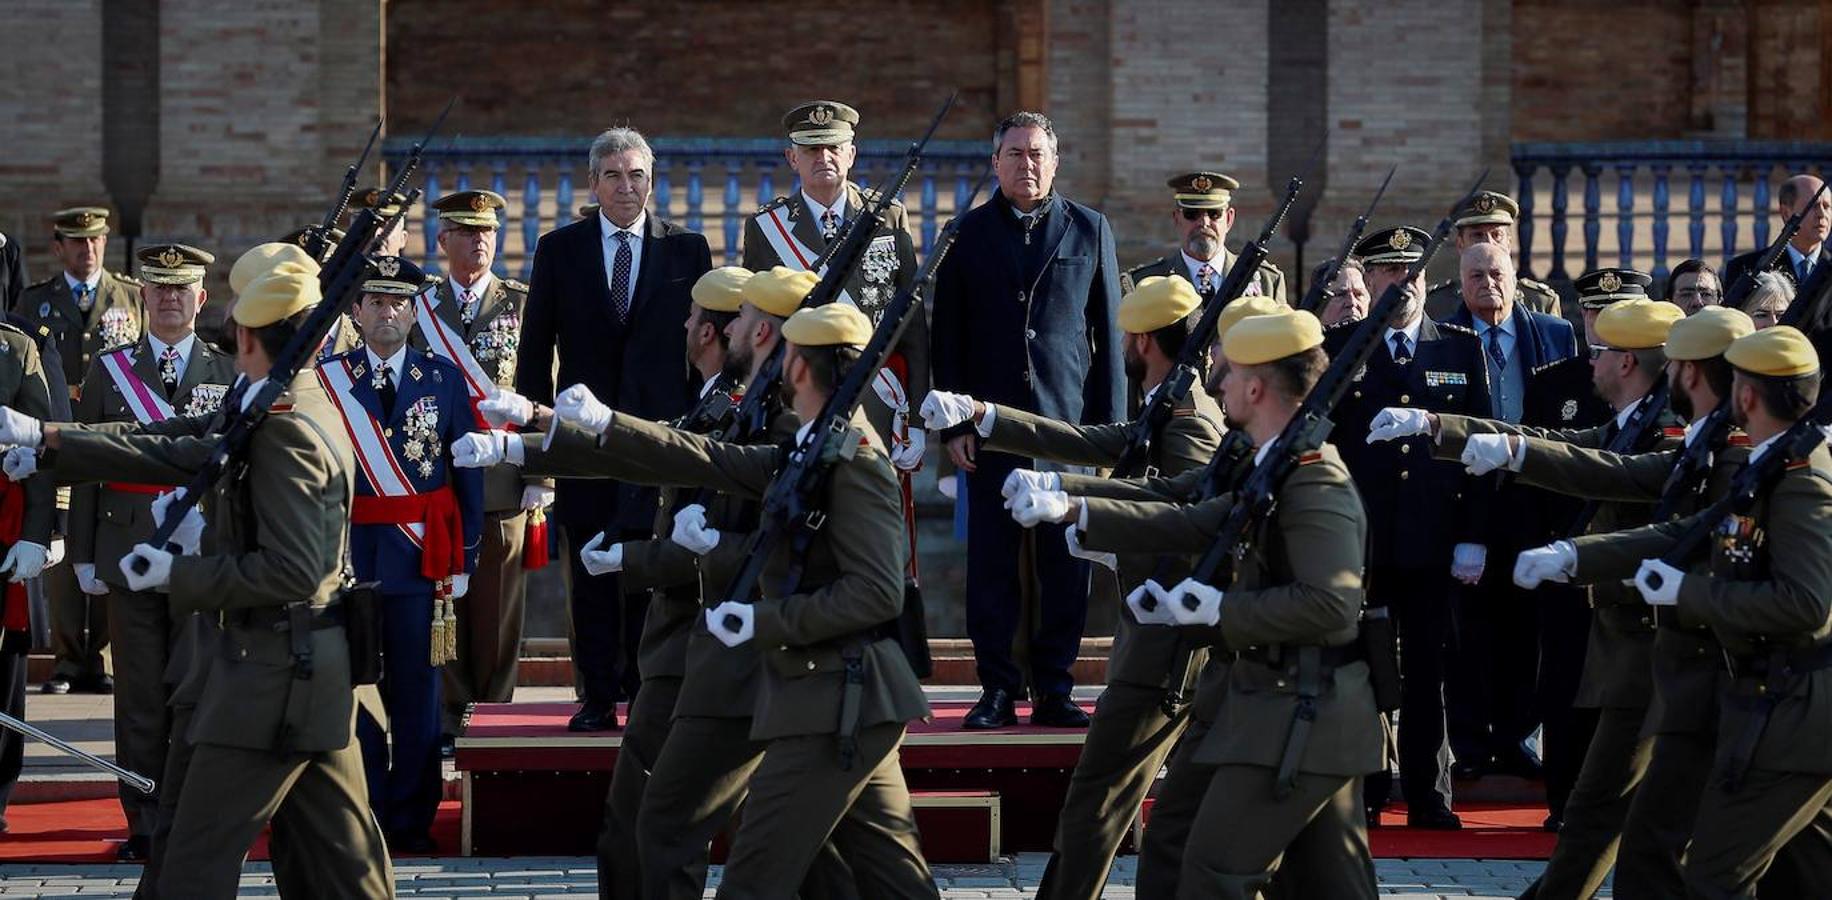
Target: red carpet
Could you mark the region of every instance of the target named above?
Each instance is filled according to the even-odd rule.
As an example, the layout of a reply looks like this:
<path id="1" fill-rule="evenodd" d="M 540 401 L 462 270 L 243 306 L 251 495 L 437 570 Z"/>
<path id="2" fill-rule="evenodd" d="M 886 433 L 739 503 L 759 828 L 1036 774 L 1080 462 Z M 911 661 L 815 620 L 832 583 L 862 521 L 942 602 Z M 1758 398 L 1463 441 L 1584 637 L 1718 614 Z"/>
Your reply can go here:
<path id="1" fill-rule="evenodd" d="M 10 831 L 0 835 L 0 862 L 112 863 L 118 846 L 126 834 L 125 821 L 117 800 L 109 798 L 36 804 L 14 804 L 5 811 Z M 461 806 L 457 800 L 441 803 L 432 831 L 442 856 L 458 856 Z M 264 832 L 256 843 L 250 858 L 267 860 L 267 836 Z"/>
<path id="2" fill-rule="evenodd" d="M 1396 804 L 1382 815 L 1383 826 L 1369 832 L 1372 855 L 1381 858 L 1415 858 L 1548 859 L 1557 836 L 1540 828 L 1547 813 L 1543 805 L 1507 806 L 1496 804 L 1457 805 L 1455 810 L 1465 826 L 1460 832 L 1405 829 L 1405 806 Z"/>

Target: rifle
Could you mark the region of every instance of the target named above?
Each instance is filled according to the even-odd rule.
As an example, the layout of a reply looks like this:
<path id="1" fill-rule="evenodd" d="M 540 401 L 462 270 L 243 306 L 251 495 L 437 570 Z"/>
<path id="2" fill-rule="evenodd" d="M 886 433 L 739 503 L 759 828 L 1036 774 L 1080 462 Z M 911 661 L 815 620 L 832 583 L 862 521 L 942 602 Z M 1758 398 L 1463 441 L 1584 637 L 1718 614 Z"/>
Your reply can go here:
<path id="1" fill-rule="evenodd" d="M 1755 264 L 1739 276 L 1736 282 L 1727 288 L 1722 303 L 1732 308 L 1741 309 L 1754 288 L 1757 274 L 1771 270 L 1784 253 L 1789 244 L 1800 228 L 1808 212 L 1816 207 L 1818 198 L 1832 183 L 1822 183 L 1820 187 L 1798 211 L 1789 216 L 1781 230 Z"/>
<path id="2" fill-rule="evenodd" d="M 715 376 L 713 382 L 690 411 L 674 423 L 677 428 L 694 433 L 705 434 L 724 427 L 735 407 L 731 392 L 738 386 L 735 378 L 722 372 Z"/>
<path id="3" fill-rule="evenodd" d="M 373 148 L 383 126 L 384 119 L 379 117 L 358 160 L 347 169 L 339 192 L 318 229 L 308 229 L 305 238 L 307 252 L 315 259 L 322 259 L 332 231 L 346 210 L 355 192 L 359 176 L 369 154 Z"/>
<path id="4" fill-rule="evenodd" d="M 1114 477 L 1130 477 L 1149 473 L 1149 456 L 1154 439 L 1171 417 L 1175 406 L 1184 399 L 1200 375 L 1203 358 L 1212 342 L 1222 309 L 1244 294 L 1270 253 L 1266 248 L 1296 200 L 1303 184 L 1302 176 L 1294 174 L 1288 182 L 1283 198 L 1267 220 L 1258 236 L 1246 245 L 1231 264 L 1227 275 L 1219 289 L 1207 302 L 1202 315 L 1187 337 L 1172 369 L 1128 428 L 1127 441 L 1114 467 Z"/>
<path id="5" fill-rule="evenodd" d="M 1627 423 L 1603 449 L 1607 452 L 1620 455 L 1634 453 L 1640 447 L 1649 431 L 1658 427 L 1660 413 L 1667 407 L 1670 388 L 1668 379 L 1663 374 L 1658 376 L 1655 384 L 1637 403 Z M 1597 499 L 1589 499 L 1566 532 L 1569 537 L 1583 534 L 1600 508 Z"/>
<path id="6" fill-rule="evenodd" d="M 255 431 L 264 422 L 275 400 L 287 389 L 297 372 L 309 366 L 326 334 L 351 303 L 373 263 L 367 255 L 375 239 L 393 219 L 385 223 L 372 209 L 360 210 L 319 275 L 322 298 L 273 361 L 266 379 L 247 406 L 227 411 L 221 439 L 182 494 L 168 508 L 163 522 L 146 542 L 154 547 L 167 546 L 186 513 L 197 505 L 222 477 L 240 469 Z M 398 193 L 421 164 L 425 147 L 437 133 L 455 103 L 455 96 L 445 107 L 421 140 L 415 144 L 387 190 Z M 144 574 L 149 564 L 145 558 L 134 558 L 133 571 Z M 395 217 L 404 216 L 409 202 Z"/>
<path id="7" fill-rule="evenodd" d="M 1323 305 L 1329 286 L 1353 252 L 1365 231 L 1373 211 L 1379 203 L 1396 172 L 1397 166 L 1393 166 L 1389 171 L 1364 213 L 1355 219 L 1338 252 L 1332 260 L 1328 269 L 1321 277 L 1315 279 L 1296 308 L 1315 314 Z"/>

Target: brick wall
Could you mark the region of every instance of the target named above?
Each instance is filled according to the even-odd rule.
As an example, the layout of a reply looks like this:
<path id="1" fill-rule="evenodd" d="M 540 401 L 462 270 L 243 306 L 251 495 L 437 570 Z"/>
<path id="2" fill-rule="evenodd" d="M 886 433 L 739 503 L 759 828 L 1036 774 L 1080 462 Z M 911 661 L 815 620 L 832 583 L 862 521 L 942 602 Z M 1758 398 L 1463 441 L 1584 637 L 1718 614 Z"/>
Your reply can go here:
<path id="1" fill-rule="evenodd" d="M 0 121 L 6 122 L 5 148 L 0 154 L 0 229 L 26 249 L 28 270 L 35 280 L 51 275 L 48 212 L 64 206 L 92 203 L 102 198 L 101 92 L 102 78 L 100 0 L 16 0 L 7 6 L 8 27 L 0 30 Z"/>

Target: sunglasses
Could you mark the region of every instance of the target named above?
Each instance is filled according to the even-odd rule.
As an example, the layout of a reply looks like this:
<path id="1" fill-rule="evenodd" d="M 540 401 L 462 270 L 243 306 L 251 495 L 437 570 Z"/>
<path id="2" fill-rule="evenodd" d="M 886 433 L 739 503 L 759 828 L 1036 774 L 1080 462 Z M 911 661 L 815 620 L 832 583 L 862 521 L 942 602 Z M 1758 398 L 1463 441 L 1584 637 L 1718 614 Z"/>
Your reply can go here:
<path id="1" fill-rule="evenodd" d="M 1224 217 L 1225 209 L 1199 209 L 1183 208 L 1181 212 L 1184 219 L 1191 222 L 1207 219 L 1218 221 Z"/>
<path id="2" fill-rule="evenodd" d="M 1588 344 L 1589 354 L 1589 359 L 1593 361 L 1597 360 L 1603 353 L 1613 351 L 1617 349 L 1606 345 Z"/>

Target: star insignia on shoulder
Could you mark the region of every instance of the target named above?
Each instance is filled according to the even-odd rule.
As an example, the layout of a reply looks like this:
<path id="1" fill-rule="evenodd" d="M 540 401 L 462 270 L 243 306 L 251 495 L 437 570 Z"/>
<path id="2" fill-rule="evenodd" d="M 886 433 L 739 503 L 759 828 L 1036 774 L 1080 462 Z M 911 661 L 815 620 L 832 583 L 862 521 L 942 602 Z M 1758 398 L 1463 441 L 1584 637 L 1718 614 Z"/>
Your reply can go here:
<path id="1" fill-rule="evenodd" d="M 762 213 L 774 208 L 777 208 L 788 204 L 788 196 L 778 196 L 767 203 L 762 205 L 758 208 L 758 212 Z"/>
<path id="2" fill-rule="evenodd" d="M 501 279 L 502 285 L 508 290 L 523 293 L 528 293 L 530 289 L 526 283 L 515 279 Z"/>

